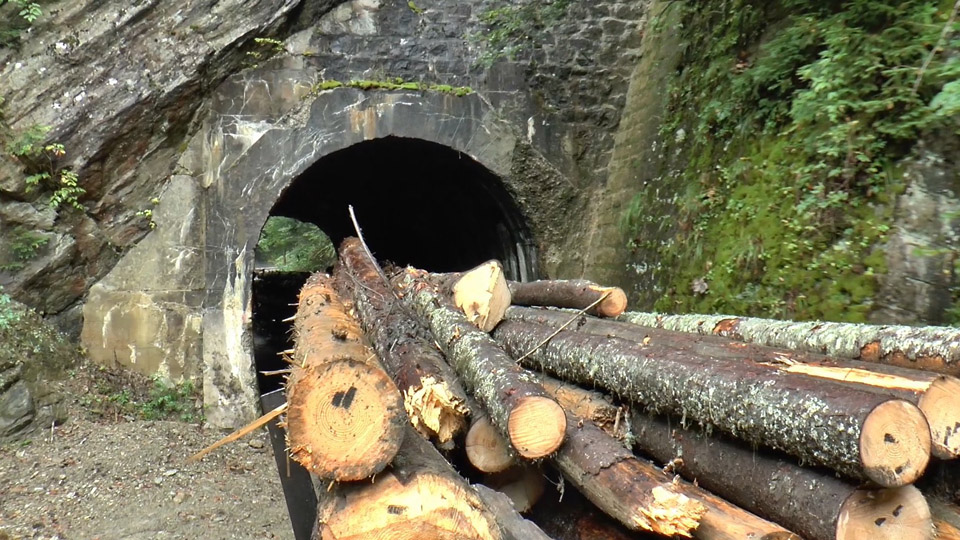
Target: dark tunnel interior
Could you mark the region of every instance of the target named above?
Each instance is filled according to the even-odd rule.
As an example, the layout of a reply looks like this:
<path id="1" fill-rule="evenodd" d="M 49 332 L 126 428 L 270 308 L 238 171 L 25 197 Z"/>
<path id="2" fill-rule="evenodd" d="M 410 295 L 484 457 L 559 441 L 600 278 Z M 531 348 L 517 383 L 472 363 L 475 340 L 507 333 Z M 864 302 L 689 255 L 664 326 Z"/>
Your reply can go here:
<path id="1" fill-rule="evenodd" d="M 502 261 L 507 278 L 519 280 L 537 279 L 536 249 L 522 214 L 500 179 L 473 158 L 443 145 L 416 139 L 389 137 L 363 142 L 321 158 L 283 190 L 270 215 L 289 217 L 318 225 L 338 247 L 343 238 L 356 235 L 347 209 L 352 204 L 367 244 L 378 259 L 440 272 L 466 270 L 493 258 Z M 253 287 L 254 352 L 261 394 L 279 388 L 283 378 L 260 373 L 286 368 L 279 352 L 290 348 L 290 323 L 282 321 L 294 314 L 297 295 L 308 274 L 255 272 Z"/>

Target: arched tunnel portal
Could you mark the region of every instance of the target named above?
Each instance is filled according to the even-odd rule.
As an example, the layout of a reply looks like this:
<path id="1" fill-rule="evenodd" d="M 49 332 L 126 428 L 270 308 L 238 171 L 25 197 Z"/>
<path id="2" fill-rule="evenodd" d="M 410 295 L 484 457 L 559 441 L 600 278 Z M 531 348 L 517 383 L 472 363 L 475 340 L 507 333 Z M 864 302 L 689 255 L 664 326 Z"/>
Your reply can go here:
<path id="1" fill-rule="evenodd" d="M 316 224 L 337 247 L 345 237 L 357 235 L 347 209 L 352 205 L 368 246 L 379 260 L 440 272 L 463 271 L 493 258 L 501 261 L 508 279 L 525 280 L 537 277 L 536 250 L 526 220 L 500 178 L 468 155 L 441 144 L 419 139 L 391 136 L 361 142 L 322 157 L 292 181 L 280 195 L 269 214 Z M 291 346 L 288 318 L 294 313 L 297 294 L 307 273 L 278 273 L 269 269 L 255 270 L 252 291 L 254 350 L 260 393 L 279 388 L 279 379 L 262 373 L 284 368 L 279 353 Z"/>

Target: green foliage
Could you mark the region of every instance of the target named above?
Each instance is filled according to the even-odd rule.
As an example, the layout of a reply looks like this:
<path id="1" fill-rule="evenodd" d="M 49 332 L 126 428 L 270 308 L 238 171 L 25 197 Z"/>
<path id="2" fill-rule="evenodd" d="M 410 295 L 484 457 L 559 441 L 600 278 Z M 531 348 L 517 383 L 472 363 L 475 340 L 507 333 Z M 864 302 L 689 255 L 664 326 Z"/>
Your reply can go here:
<path id="1" fill-rule="evenodd" d="M 397 77 L 389 80 L 353 80 L 346 82 L 331 80 L 322 81 L 315 84 L 313 88 L 313 93 L 343 87 L 357 88 L 363 90 L 392 90 L 415 91 L 426 91 L 451 94 L 460 98 L 473 92 L 472 87 L 454 87 L 450 85 L 427 83 L 415 81 L 406 81 L 402 78 Z"/>
<path id="2" fill-rule="evenodd" d="M 678 202 L 679 214 L 674 241 L 661 245 L 646 244 L 638 237 L 633 244 L 659 256 L 664 267 L 674 269 L 669 289 L 655 307 L 667 311 L 723 312 L 804 319 L 865 321 L 876 287 L 875 275 L 884 272 L 881 247 L 891 220 L 895 195 L 903 189 L 902 175 L 895 166 L 921 134 L 937 129 L 958 130 L 960 59 L 957 54 L 930 55 L 942 32 L 949 13 L 930 1 L 855 0 L 847 2 L 784 0 L 780 5 L 756 0 L 729 0 L 718 2 L 675 3 L 673 9 L 680 9 L 685 47 L 681 72 L 671 88 L 668 114 L 661 135 L 666 144 L 665 155 L 674 156 L 679 184 L 691 187 Z M 623 220 L 630 229 L 638 232 L 646 206 L 640 193 Z M 760 35 L 780 13 L 789 13 L 763 42 Z M 945 45 L 955 52 L 959 43 L 955 38 Z"/>
<path id="3" fill-rule="evenodd" d="M 1 260 L 7 261 L 0 265 L 0 271 L 17 271 L 25 267 L 26 263 L 35 258 L 41 249 L 49 242 L 49 237 L 46 235 L 18 227 L 13 230 L 10 241 L 4 246 L 4 251 L 0 252 Z"/>
<path id="4" fill-rule="evenodd" d="M 79 179 L 75 172 L 69 169 L 57 167 L 56 160 L 66 155 L 64 144 L 56 142 L 43 144 L 52 126 L 34 125 L 22 132 L 7 144 L 7 152 L 22 161 L 30 174 L 26 177 L 27 192 L 42 186 L 50 191 L 48 205 L 55 210 L 67 206 L 80 211 L 85 211 L 78 199 L 87 191 L 79 185 Z"/>
<path id="5" fill-rule="evenodd" d="M 326 234 L 315 225 L 290 218 L 272 215 L 267 221 L 261 233 L 256 249 L 256 258 L 259 264 L 265 264 L 285 272 L 313 272 L 325 269 L 332 265 L 336 257 L 335 248 Z"/>
<path id="6" fill-rule="evenodd" d="M 571 0 L 529 0 L 525 2 L 501 2 L 501 6 L 481 13 L 479 17 L 485 28 L 483 32 L 470 36 L 473 41 L 483 43 L 485 47 L 479 59 L 480 64 L 488 68 L 496 61 L 502 58 L 515 59 L 520 52 L 528 49 L 566 15 Z"/>
<path id="7" fill-rule="evenodd" d="M 138 405 L 139 414 L 143 419 L 150 420 L 177 419 L 186 422 L 192 422 L 198 419 L 194 404 L 196 397 L 196 390 L 192 382 L 188 381 L 178 385 L 172 385 L 159 378 L 154 378 L 154 383 L 149 395 L 148 400 Z M 129 401 L 129 394 L 125 398 Z"/>
<path id="8" fill-rule="evenodd" d="M 412 0 L 411 0 L 407 2 L 407 4 L 408 8 L 416 14 L 419 15 L 423 14 L 424 10 L 416 5 L 416 3 Z"/>
<path id="9" fill-rule="evenodd" d="M 24 314 L 21 306 L 13 301 L 13 299 L 0 288 L 0 331 L 4 331 L 11 328 L 23 318 Z"/>
<path id="10" fill-rule="evenodd" d="M 0 9 L 7 7 L 17 16 L 11 17 L 4 23 L 0 23 L 0 47 L 9 46 L 13 46 L 17 44 L 24 30 L 28 29 L 43 13 L 39 4 L 30 0 L 0 0 Z M 0 17 L 3 17 L 2 12 L 0 12 Z"/>

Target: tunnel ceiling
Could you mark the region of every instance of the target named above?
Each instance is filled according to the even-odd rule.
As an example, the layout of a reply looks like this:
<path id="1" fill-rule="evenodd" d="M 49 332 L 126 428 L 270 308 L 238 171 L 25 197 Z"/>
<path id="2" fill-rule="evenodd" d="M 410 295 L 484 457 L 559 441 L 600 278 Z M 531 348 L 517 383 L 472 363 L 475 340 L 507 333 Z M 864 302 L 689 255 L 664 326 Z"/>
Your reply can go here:
<path id="1" fill-rule="evenodd" d="M 348 213 L 348 205 L 353 205 L 367 242 L 377 258 L 403 265 L 409 264 L 434 271 L 456 271 L 468 269 L 492 258 L 502 261 L 509 278 L 536 278 L 536 254 L 526 221 L 499 178 L 469 156 L 442 145 L 417 139 L 386 137 L 363 142 L 323 157 L 292 182 L 276 203 L 270 215 L 282 215 L 317 224 L 337 246 L 343 238 L 355 235 Z"/>

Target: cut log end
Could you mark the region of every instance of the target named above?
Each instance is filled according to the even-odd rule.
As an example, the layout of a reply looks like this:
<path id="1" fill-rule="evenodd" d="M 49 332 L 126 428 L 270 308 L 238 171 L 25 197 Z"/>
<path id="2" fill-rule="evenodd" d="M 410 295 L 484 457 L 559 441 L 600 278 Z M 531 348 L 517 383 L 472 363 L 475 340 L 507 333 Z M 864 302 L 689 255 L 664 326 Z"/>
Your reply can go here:
<path id="1" fill-rule="evenodd" d="M 595 290 L 600 293 L 606 295 L 595 309 L 598 316 L 610 318 L 617 317 L 626 311 L 628 301 L 625 292 L 618 287 L 597 287 Z"/>
<path id="2" fill-rule="evenodd" d="M 545 489 L 545 480 L 542 472 L 536 466 L 524 465 L 506 470 L 499 473 L 488 475 L 484 478 L 483 483 L 488 486 L 501 492 L 509 498 L 515 510 L 520 513 L 526 513 L 536 504 L 543 494 Z"/>
<path id="3" fill-rule="evenodd" d="M 656 486 L 651 492 L 653 503 L 642 509 L 635 527 L 641 530 L 649 530 L 661 535 L 671 537 L 675 536 L 684 537 L 692 537 L 692 531 L 696 530 L 706 509 L 700 502 L 661 486 Z"/>
<path id="4" fill-rule="evenodd" d="M 931 443 L 930 429 L 923 414 L 914 404 L 901 400 L 890 400 L 882 403 L 873 409 L 864 421 L 859 443 L 861 460 L 865 474 L 871 480 L 884 487 L 894 487 L 912 483 L 922 475 L 930 459 Z"/>
<path id="5" fill-rule="evenodd" d="M 456 306 L 464 312 L 470 322 L 485 332 L 490 332 L 503 318 L 505 313 L 511 302 L 511 295 L 501 265 L 498 261 L 493 260 L 483 264 L 463 275 L 453 287 L 453 299 Z"/>
<path id="6" fill-rule="evenodd" d="M 929 506 L 920 491 L 911 485 L 898 488 L 871 490 L 856 490 L 842 505 L 837 521 L 836 540 L 929 540 L 934 538 L 934 531 L 931 525 L 931 514 Z"/>
<path id="7" fill-rule="evenodd" d="M 467 433 L 465 443 L 465 449 L 467 457 L 471 464 L 479 470 L 488 473 L 496 473 L 505 470 L 513 465 L 516 461 L 506 441 L 500 434 L 486 416 L 481 416 L 474 420 Z"/>
<path id="8" fill-rule="evenodd" d="M 535 396 L 528 396 L 520 401 L 518 405 L 511 410 L 508 420 L 508 431 L 511 443 L 521 456 L 528 459 L 536 459 L 548 456 L 556 451 L 564 440 L 566 428 L 566 417 L 564 411 L 557 402 L 547 397 Z"/>
<path id="9" fill-rule="evenodd" d="M 403 422 L 396 420 L 403 418 L 401 397 L 392 380 L 381 370 L 354 360 L 338 360 L 295 373 L 291 378 L 291 390 L 288 395 L 288 446 L 292 457 L 310 471 L 321 478 L 345 481 L 364 479 L 382 470 L 396 453 L 403 439 Z"/>
<path id="10" fill-rule="evenodd" d="M 388 538 L 394 540 L 419 540 L 426 538 L 445 540 L 499 540 L 501 536 L 493 520 L 482 510 L 482 504 L 476 494 L 455 484 L 446 476 L 427 473 L 418 475 L 412 480 L 402 482 L 391 473 L 376 477 L 376 481 L 353 492 L 340 504 L 320 509 L 318 537 L 322 540 L 358 540 L 374 538 Z"/>
<path id="11" fill-rule="evenodd" d="M 932 439 L 931 454 L 941 459 L 953 459 L 960 456 L 960 424 L 958 424 L 958 415 L 960 415 L 960 379 L 947 376 L 937 378 L 919 400 L 918 405 L 929 423 Z"/>

